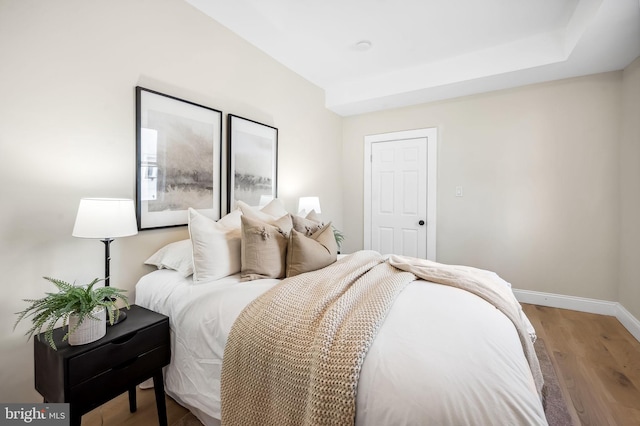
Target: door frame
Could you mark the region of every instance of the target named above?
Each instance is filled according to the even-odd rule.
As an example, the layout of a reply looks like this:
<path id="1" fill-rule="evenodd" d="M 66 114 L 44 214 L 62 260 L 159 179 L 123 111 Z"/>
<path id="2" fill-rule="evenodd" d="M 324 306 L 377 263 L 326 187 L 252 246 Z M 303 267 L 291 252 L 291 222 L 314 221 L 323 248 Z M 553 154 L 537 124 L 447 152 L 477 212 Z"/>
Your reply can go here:
<path id="1" fill-rule="evenodd" d="M 382 142 L 405 139 L 427 138 L 427 215 L 426 219 L 427 233 L 427 259 L 436 261 L 436 232 L 437 168 L 437 128 L 427 128 L 425 129 L 420 129 L 371 135 L 365 136 L 364 141 L 364 226 L 363 233 L 365 250 L 371 249 L 371 191 L 372 165 L 371 160 L 372 144 L 378 142 Z"/>

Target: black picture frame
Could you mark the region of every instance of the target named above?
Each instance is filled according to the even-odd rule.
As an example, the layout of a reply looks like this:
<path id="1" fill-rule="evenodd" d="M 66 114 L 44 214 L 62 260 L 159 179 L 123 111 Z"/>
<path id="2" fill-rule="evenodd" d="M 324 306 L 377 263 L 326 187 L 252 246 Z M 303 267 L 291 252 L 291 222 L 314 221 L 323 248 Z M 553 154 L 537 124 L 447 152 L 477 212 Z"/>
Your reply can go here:
<path id="1" fill-rule="evenodd" d="M 187 208 L 191 207 L 213 219 L 219 219 L 221 214 L 222 140 L 222 111 L 141 87 L 136 85 L 136 211 L 139 230 L 185 226 L 188 222 Z"/>
<path id="2" fill-rule="evenodd" d="M 259 205 L 261 196 L 276 198 L 277 194 L 278 132 L 277 128 L 232 114 L 228 114 L 227 133 L 228 145 L 227 154 L 228 158 L 227 167 L 227 211 L 230 212 L 235 206 L 236 202 L 240 200 L 250 205 L 255 206 Z"/>

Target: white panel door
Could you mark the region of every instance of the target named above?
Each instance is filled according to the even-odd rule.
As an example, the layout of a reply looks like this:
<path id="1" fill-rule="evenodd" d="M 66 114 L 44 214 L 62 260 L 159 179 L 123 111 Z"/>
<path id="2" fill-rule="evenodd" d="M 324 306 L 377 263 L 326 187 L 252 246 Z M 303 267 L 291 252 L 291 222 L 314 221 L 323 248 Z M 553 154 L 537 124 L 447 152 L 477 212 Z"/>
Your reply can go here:
<path id="1" fill-rule="evenodd" d="M 422 258 L 427 258 L 427 176 L 428 162 L 427 137 L 374 142 L 371 146 L 371 249 L 384 254 L 398 254 Z"/>

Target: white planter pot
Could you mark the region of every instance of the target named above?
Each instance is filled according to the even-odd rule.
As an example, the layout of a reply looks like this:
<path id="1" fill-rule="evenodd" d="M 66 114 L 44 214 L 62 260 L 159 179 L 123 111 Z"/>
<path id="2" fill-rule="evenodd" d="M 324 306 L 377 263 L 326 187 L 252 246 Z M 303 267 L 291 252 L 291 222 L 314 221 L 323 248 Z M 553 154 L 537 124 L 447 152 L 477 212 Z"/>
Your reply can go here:
<path id="1" fill-rule="evenodd" d="M 100 320 L 96 320 L 88 316 L 77 329 L 69 335 L 68 342 L 71 345 L 80 345 L 93 342 L 105 336 L 106 332 L 106 310 L 103 308 L 98 308 L 93 311 L 93 315 Z M 78 322 L 78 316 L 72 314 L 69 318 L 69 330 L 74 330 Z"/>

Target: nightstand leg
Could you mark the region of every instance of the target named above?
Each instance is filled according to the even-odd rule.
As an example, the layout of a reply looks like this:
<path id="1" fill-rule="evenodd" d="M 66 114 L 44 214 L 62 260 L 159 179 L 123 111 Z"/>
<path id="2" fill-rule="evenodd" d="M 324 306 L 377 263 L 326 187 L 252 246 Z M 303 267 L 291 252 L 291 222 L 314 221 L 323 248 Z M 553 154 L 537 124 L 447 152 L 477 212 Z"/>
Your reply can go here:
<path id="1" fill-rule="evenodd" d="M 162 369 L 160 369 L 153 377 L 155 395 L 158 414 L 159 424 L 161 426 L 167 426 L 168 424 L 166 410 L 166 406 L 164 388 Z"/>
<path id="2" fill-rule="evenodd" d="M 73 407 L 70 407 L 70 426 L 81 426 L 81 423 L 82 415 L 77 412 L 78 411 L 74 411 Z"/>
<path id="3" fill-rule="evenodd" d="M 137 410 L 136 393 L 136 388 L 135 386 L 131 388 L 130 388 L 128 392 L 129 394 L 129 402 L 130 412 L 133 413 Z"/>

